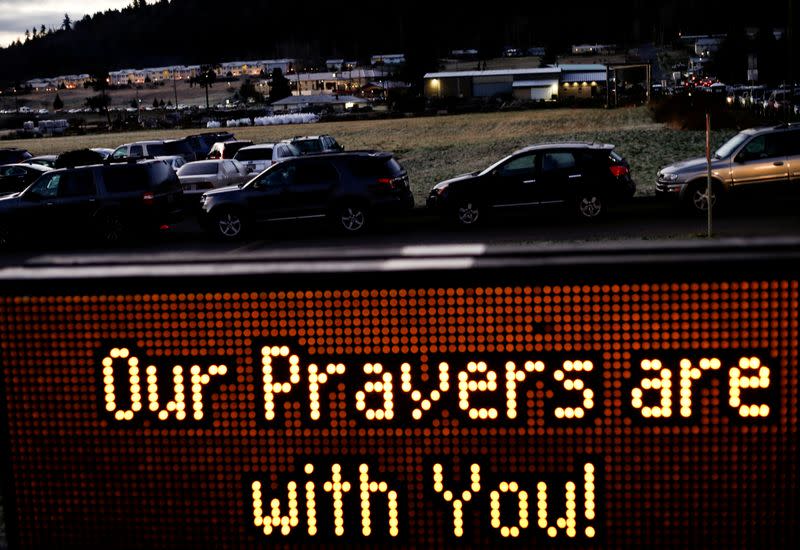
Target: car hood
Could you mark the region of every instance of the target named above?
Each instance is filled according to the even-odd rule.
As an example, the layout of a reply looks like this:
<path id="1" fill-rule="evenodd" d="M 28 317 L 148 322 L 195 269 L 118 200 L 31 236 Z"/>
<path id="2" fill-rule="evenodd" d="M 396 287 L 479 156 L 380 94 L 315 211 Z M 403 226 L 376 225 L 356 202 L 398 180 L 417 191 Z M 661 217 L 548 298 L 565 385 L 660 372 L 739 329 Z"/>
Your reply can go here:
<path id="1" fill-rule="evenodd" d="M 242 188 L 237 185 L 232 186 L 228 186 L 208 191 L 203 194 L 210 196 L 217 196 L 221 195 L 230 194 L 242 191 Z"/>
<path id="2" fill-rule="evenodd" d="M 0 195 L 0 209 L 12 208 L 17 205 L 22 192 L 13 192 L 15 193 L 4 194 Z"/>
<path id="3" fill-rule="evenodd" d="M 665 173 L 685 174 L 690 173 L 703 172 L 707 170 L 707 161 L 705 157 L 700 157 L 671 164 L 661 169 L 660 172 Z M 717 170 L 726 166 L 728 161 L 724 159 L 712 159 L 712 170 Z"/>
<path id="4" fill-rule="evenodd" d="M 444 189 L 448 187 L 453 184 L 463 181 L 474 179 L 481 171 L 477 171 L 475 172 L 469 173 L 456 176 L 447 180 L 440 182 L 434 186 L 434 190 L 439 190 Z"/>

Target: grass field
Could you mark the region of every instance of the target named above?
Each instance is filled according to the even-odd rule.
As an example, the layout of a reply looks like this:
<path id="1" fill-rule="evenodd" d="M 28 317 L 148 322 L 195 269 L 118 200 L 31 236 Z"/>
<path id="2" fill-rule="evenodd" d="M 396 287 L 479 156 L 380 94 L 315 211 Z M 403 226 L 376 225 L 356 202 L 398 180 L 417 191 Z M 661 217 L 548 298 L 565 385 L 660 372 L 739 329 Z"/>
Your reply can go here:
<path id="1" fill-rule="evenodd" d="M 436 182 L 455 175 L 480 169 L 521 147 L 541 142 L 578 140 L 612 143 L 630 163 L 639 196 L 654 193 L 654 179 L 659 168 L 674 161 L 704 154 L 705 133 L 675 130 L 653 122 L 648 108 L 638 107 L 612 110 L 594 109 L 556 109 L 367 121 L 352 121 L 307 125 L 240 128 L 232 130 L 238 138 L 261 142 L 269 142 L 297 135 L 327 133 L 333 135 L 348 149 L 381 149 L 395 152 L 409 173 L 417 204 L 423 204 L 429 190 Z M 169 130 L 38 139 L 0 142 L 2 147 L 13 146 L 26 148 L 34 154 L 51 154 L 82 147 L 112 147 L 136 140 L 180 137 L 197 130 Z M 728 130 L 713 133 L 712 145 L 718 146 L 734 133 Z"/>

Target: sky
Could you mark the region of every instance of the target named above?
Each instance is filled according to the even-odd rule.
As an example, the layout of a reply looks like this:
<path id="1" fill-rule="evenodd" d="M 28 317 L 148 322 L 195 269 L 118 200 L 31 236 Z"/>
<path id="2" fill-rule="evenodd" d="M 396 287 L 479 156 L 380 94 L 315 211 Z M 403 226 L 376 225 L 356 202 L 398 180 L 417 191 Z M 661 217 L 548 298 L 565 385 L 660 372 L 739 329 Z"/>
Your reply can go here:
<path id="1" fill-rule="evenodd" d="M 73 21 L 81 19 L 84 15 L 112 9 L 118 9 L 130 4 L 132 0 L 0 0 L 0 46 L 6 46 L 18 38 L 24 39 L 25 30 L 35 27 L 39 29 L 43 23 L 48 28 L 52 27 L 57 28 L 62 24 L 65 12 Z"/>

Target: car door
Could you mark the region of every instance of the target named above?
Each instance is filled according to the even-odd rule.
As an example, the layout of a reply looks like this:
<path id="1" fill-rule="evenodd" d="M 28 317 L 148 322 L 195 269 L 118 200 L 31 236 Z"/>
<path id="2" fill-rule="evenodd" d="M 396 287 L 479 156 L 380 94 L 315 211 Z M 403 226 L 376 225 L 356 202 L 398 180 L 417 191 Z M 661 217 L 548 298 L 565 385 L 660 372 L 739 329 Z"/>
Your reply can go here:
<path id="1" fill-rule="evenodd" d="M 792 130 L 783 133 L 783 138 L 787 161 L 787 168 L 789 180 L 789 191 L 793 193 L 800 193 L 800 130 Z"/>
<path id="2" fill-rule="evenodd" d="M 339 173 L 330 161 L 322 160 L 307 160 L 297 162 L 294 177 L 289 187 L 289 195 L 287 201 L 287 212 L 298 217 L 318 217 L 325 216 L 330 209 L 330 198 L 332 191 L 339 183 Z"/>
<path id="3" fill-rule="evenodd" d="M 85 169 L 68 172 L 61 176 L 58 186 L 57 196 L 50 210 L 56 230 L 66 233 L 84 233 L 93 228 L 95 220 L 94 215 L 98 207 L 98 199 L 97 190 L 94 179 L 94 170 Z"/>
<path id="4" fill-rule="evenodd" d="M 27 173 L 25 169 L 19 166 L 6 166 L 0 168 L 0 193 L 11 193 L 20 191 L 26 187 L 27 180 L 26 182 Z"/>
<path id="5" fill-rule="evenodd" d="M 294 179 L 296 168 L 294 163 L 289 162 L 277 164 L 259 175 L 248 188 L 252 192 L 248 202 L 254 217 L 258 221 L 280 220 L 294 217 L 291 212 L 290 187 Z"/>
<path id="6" fill-rule="evenodd" d="M 785 139 L 782 132 L 773 132 L 755 136 L 736 154 L 731 165 L 732 189 L 736 194 L 748 196 L 752 195 L 767 196 L 771 193 L 785 191 L 789 181 L 788 160 L 785 153 Z"/>
<path id="7" fill-rule="evenodd" d="M 584 182 L 585 177 L 577 161 L 574 153 L 568 150 L 554 150 L 542 152 L 541 166 L 538 183 L 540 204 L 553 204 L 566 201 Z"/>
<path id="8" fill-rule="evenodd" d="M 539 202 L 539 189 L 540 183 L 537 177 L 539 156 L 536 152 L 527 152 L 513 157 L 493 170 L 488 179 L 482 186 L 482 193 L 486 202 L 495 209 L 511 209 L 532 206 Z"/>

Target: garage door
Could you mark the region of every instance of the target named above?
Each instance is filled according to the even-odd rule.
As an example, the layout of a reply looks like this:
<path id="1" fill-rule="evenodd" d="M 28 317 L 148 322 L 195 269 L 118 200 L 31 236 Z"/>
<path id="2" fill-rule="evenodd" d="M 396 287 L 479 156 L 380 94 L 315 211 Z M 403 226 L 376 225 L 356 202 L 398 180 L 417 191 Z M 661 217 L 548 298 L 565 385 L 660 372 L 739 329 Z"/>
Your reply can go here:
<path id="1" fill-rule="evenodd" d="M 473 83 L 473 96 L 478 97 L 491 97 L 500 94 L 512 94 L 512 82 L 496 82 L 494 83 Z"/>
<path id="2" fill-rule="evenodd" d="M 536 87 L 530 89 L 530 100 L 551 100 L 551 89 L 548 85 L 547 87 Z"/>

